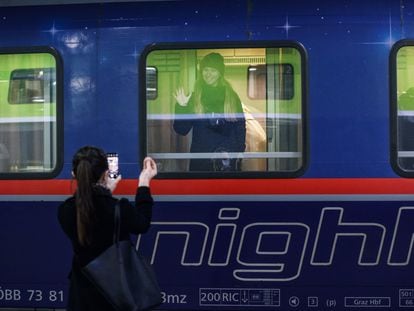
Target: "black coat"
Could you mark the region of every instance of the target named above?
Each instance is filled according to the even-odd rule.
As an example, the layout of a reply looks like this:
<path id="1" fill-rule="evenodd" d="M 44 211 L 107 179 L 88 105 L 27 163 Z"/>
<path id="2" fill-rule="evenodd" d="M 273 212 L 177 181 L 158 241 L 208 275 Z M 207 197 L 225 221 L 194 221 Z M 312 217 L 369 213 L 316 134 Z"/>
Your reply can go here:
<path id="1" fill-rule="evenodd" d="M 70 240 L 72 244 L 74 254 L 72 264 L 72 269 L 70 275 L 70 285 L 67 311 L 97 311 L 114 310 L 113 308 L 82 273 L 80 269 L 91 261 L 113 244 L 114 218 L 114 207 L 117 201 L 111 194 L 109 190 L 97 186 L 94 191 L 93 203 L 97 212 L 95 224 L 92 233 L 92 242 L 90 246 L 84 247 L 80 245 L 77 234 L 75 197 L 70 197 L 60 205 L 58 211 L 58 219 L 63 230 Z M 120 199 L 121 223 L 121 227 L 120 240 L 128 240 L 131 234 L 138 234 L 146 232 L 149 229 L 152 216 L 152 212 L 153 200 L 148 187 L 138 187 L 135 199 L 135 206 L 130 203 L 127 199 Z"/>
<path id="2" fill-rule="evenodd" d="M 224 116 L 224 105 L 225 91 L 224 87 L 209 87 L 205 86 L 201 98 L 204 110 L 204 114 L 201 116 L 194 115 L 194 105 L 193 94 L 190 99 L 187 106 L 183 107 L 177 103 L 175 107 L 175 118 L 173 126 L 175 132 L 181 135 L 187 135 L 192 129 L 192 139 L 190 153 L 212 153 L 241 152 L 245 152 L 246 127 L 245 120 L 241 103 L 239 99 L 236 113 L 238 117 L 235 121 L 227 121 Z M 237 164 L 237 159 L 230 159 L 226 166 L 225 161 L 206 159 L 192 159 L 190 162 L 190 171 L 196 171 L 239 170 L 241 166 Z"/>

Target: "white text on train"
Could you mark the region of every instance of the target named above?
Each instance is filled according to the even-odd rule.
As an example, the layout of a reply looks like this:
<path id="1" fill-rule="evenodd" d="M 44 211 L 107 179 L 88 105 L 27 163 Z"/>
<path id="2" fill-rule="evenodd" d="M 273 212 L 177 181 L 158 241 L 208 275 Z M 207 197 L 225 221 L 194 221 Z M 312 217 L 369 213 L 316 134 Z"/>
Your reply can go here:
<path id="1" fill-rule="evenodd" d="M 355 253 L 357 258 L 355 264 L 359 266 L 377 266 L 382 262 L 390 266 L 405 266 L 410 264 L 412 250 L 414 239 L 414 207 L 403 207 L 399 208 L 394 227 L 388 230 L 384 224 L 366 221 L 367 215 L 362 215 L 363 221 L 359 222 L 344 221 L 344 208 L 338 207 L 324 207 L 319 217 L 319 223 L 316 228 L 312 228 L 307 224 L 299 222 L 255 222 L 241 226 L 238 222 L 240 215 L 240 208 L 220 208 L 218 215 L 218 222 L 214 227 L 202 222 L 154 222 L 150 231 L 142 241 L 138 241 L 137 248 L 144 244 L 151 249 L 151 263 L 161 259 L 159 253 L 174 243 L 179 245 L 177 263 L 181 266 L 199 266 L 224 267 L 231 266 L 236 268 L 232 270 L 233 277 L 241 281 L 290 281 L 299 277 L 304 263 L 313 266 L 329 266 L 333 264 L 337 250 L 338 241 L 352 241 L 352 247 L 350 251 Z M 391 243 L 387 243 L 388 249 L 384 248 L 384 242 L 387 234 L 392 234 Z M 274 245 L 269 249 L 267 241 Z M 312 254 L 305 258 L 305 253 Z"/>

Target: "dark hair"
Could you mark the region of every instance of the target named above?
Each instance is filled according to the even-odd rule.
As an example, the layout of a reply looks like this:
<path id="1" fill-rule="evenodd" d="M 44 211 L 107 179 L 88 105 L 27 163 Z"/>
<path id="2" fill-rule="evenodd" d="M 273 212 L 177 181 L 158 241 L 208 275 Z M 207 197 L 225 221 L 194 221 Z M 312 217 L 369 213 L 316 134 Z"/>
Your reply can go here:
<path id="1" fill-rule="evenodd" d="M 77 183 L 77 190 L 75 195 L 75 199 L 77 219 L 77 232 L 80 244 L 83 245 L 87 245 L 91 243 L 91 228 L 95 214 L 95 212 L 92 198 L 93 192 L 93 188 L 99 180 L 104 172 L 108 169 L 107 157 L 104 151 L 99 148 L 91 146 L 84 146 L 77 151 L 74 156 L 72 162 L 72 170 Z"/>

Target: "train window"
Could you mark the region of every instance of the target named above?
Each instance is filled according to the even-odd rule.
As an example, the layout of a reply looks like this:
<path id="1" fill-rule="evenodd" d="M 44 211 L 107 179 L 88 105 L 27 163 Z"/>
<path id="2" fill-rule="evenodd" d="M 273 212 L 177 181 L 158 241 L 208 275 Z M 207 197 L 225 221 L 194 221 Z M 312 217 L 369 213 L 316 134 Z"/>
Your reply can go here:
<path id="1" fill-rule="evenodd" d="M 276 85 L 274 88 L 276 93 L 275 97 L 279 99 L 289 100 L 293 98 L 294 86 L 293 66 L 290 64 L 274 64 L 270 65 L 259 65 L 249 66 L 248 71 L 248 77 L 247 81 L 248 85 L 247 89 L 249 98 L 252 99 L 266 99 L 267 82 L 271 82 Z M 270 81 L 268 71 L 274 74 Z"/>
<path id="2" fill-rule="evenodd" d="M 207 176 L 250 177 L 254 175 L 261 176 L 293 177 L 303 173 L 306 162 L 306 127 L 305 100 L 306 72 L 305 53 L 303 47 L 292 43 L 268 46 L 263 46 L 249 42 L 250 46 L 224 47 L 215 45 L 206 47 L 159 44 L 152 45 L 142 54 L 141 71 L 145 78 L 141 89 L 146 91 L 142 98 L 146 103 L 143 112 L 146 117 L 146 141 L 142 148 L 144 152 L 156 159 L 161 176 L 176 178 L 184 176 L 200 177 Z M 152 88 L 148 86 L 152 78 L 150 72 L 156 72 L 157 98 L 151 96 Z"/>
<path id="3" fill-rule="evenodd" d="M 0 178 L 50 178 L 56 175 L 60 164 L 58 145 L 62 124 L 58 124 L 58 119 L 61 115 L 60 85 L 62 81 L 58 79 L 61 69 L 60 60 L 55 51 L 49 48 L 37 48 L 28 50 L 0 50 Z"/>
<path id="4" fill-rule="evenodd" d="M 157 97 L 157 71 L 155 67 L 147 67 L 146 70 L 146 88 L 147 100 L 155 100 Z"/>
<path id="5" fill-rule="evenodd" d="M 8 100 L 10 104 L 42 103 L 51 103 L 54 99 L 56 84 L 56 76 L 54 68 L 39 68 L 35 69 L 17 69 L 12 71 L 11 74 L 9 88 L 9 96 Z"/>
<path id="6" fill-rule="evenodd" d="M 414 78 L 413 74 L 414 68 L 414 41 L 407 40 L 403 40 L 396 43 L 393 47 L 391 52 L 390 61 L 391 66 L 390 70 L 391 76 L 391 108 L 392 114 L 391 118 L 392 126 L 391 162 L 394 169 L 398 174 L 408 177 L 414 177 L 414 85 Z"/>

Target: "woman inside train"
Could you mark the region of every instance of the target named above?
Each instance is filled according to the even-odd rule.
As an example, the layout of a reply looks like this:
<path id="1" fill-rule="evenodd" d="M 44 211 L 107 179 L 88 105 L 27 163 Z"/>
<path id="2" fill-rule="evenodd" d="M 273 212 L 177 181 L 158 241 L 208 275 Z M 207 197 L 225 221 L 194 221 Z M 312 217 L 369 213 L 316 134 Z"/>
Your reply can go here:
<path id="1" fill-rule="evenodd" d="M 153 200 L 149 188 L 151 179 L 157 174 L 157 168 L 155 162 L 150 158 L 144 158 L 143 167 L 140 173 L 134 204 L 131 204 L 125 197 L 119 200 L 111 195 L 121 179 L 120 175 L 112 179 L 108 174 L 108 165 L 106 153 L 98 147 L 86 146 L 79 149 L 75 154 L 72 161 L 72 173 L 77 183 L 77 188 L 74 195 L 61 204 L 58 209 L 58 219 L 63 230 L 70 240 L 73 248 L 72 269 L 69 277 L 70 281 L 68 303 L 67 310 L 82 311 L 91 310 L 115 310 L 112 306 L 85 276 L 81 269 L 113 244 L 114 220 L 114 208 L 118 201 L 120 206 L 120 240 L 128 240 L 131 234 L 138 234 L 146 232 L 149 228 L 152 216 Z"/>
<path id="2" fill-rule="evenodd" d="M 175 132 L 181 135 L 187 135 L 192 129 L 192 135 L 190 151 L 194 157 L 190 162 L 190 171 L 238 171 L 241 167 L 241 160 L 238 154 L 245 151 L 246 129 L 245 119 L 240 98 L 224 76 L 225 68 L 223 56 L 218 53 L 210 53 L 200 60 L 199 71 L 192 94 L 187 95 L 182 87 L 178 88 L 174 95 L 176 100 L 175 111 L 175 118 L 173 126 Z"/>

